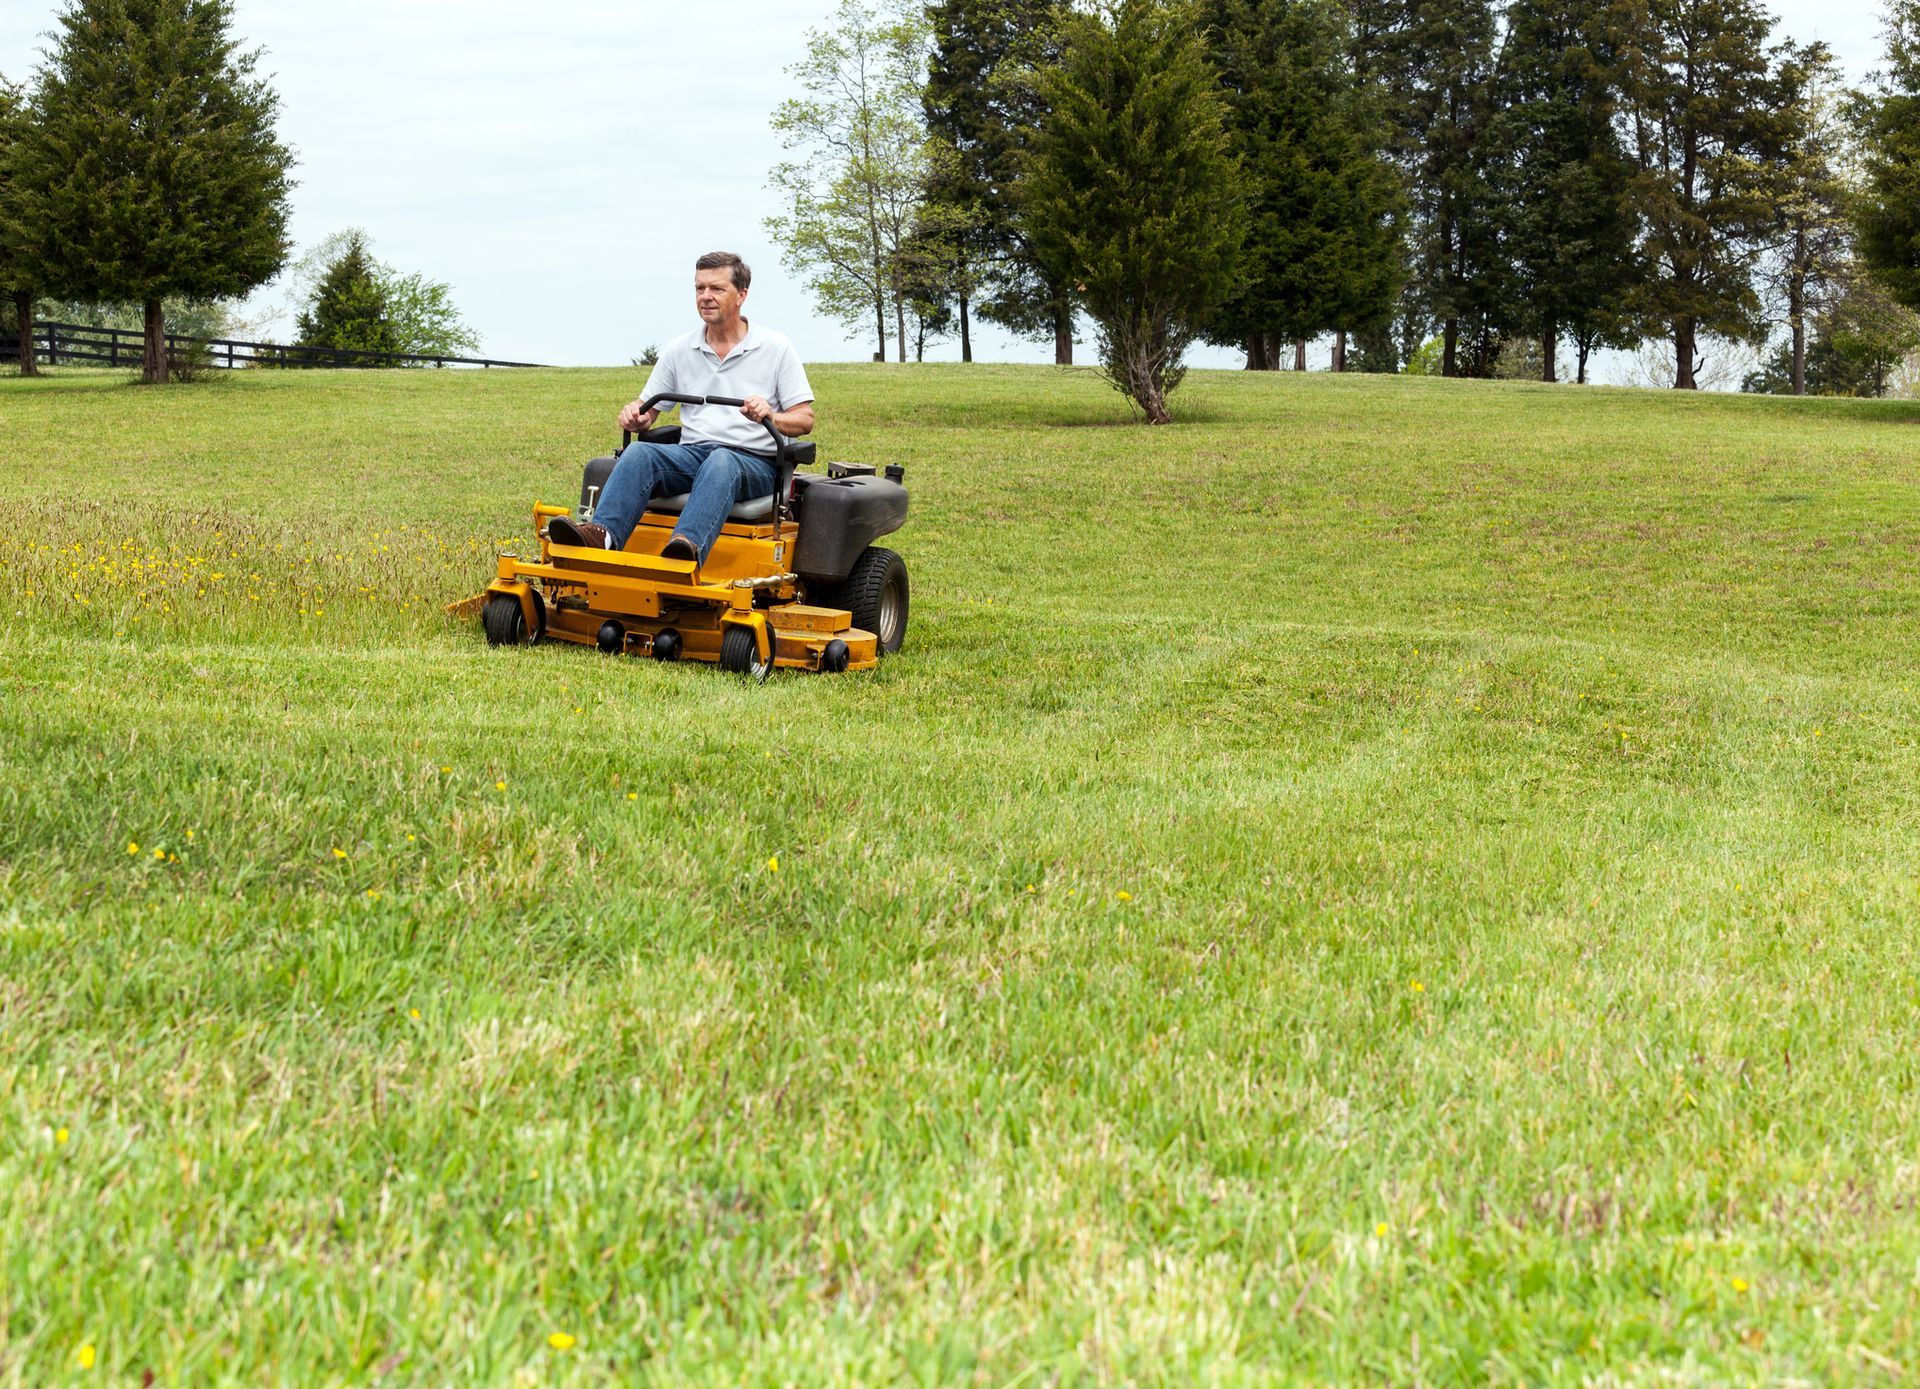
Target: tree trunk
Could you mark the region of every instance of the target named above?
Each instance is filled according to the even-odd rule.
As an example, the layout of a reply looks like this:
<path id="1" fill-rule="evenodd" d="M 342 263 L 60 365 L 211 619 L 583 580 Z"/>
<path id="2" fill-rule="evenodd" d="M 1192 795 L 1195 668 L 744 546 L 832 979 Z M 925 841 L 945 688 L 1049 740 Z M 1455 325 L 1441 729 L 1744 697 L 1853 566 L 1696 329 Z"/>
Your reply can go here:
<path id="1" fill-rule="evenodd" d="M 1458 321 L 1454 319 L 1447 319 L 1444 325 L 1442 377 L 1453 378 L 1457 373 Z"/>
<path id="2" fill-rule="evenodd" d="M 1294 340 L 1295 356 L 1293 369 L 1298 372 L 1305 372 L 1307 368 L 1306 358 L 1307 344 L 1307 338 L 1301 337 Z"/>
<path id="3" fill-rule="evenodd" d="M 1583 386 L 1588 385 L 1588 366 L 1592 345 L 1591 339 L 1576 337 L 1577 366 L 1577 384 Z"/>
<path id="4" fill-rule="evenodd" d="M 144 307 L 144 328 L 145 332 L 143 374 L 143 384 L 165 384 L 168 378 L 168 366 L 162 306 L 158 299 L 147 300 Z"/>
<path id="5" fill-rule="evenodd" d="M 1550 315 L 1545 322 L 1542 338 L 1542 354 L 1543 358 L 1542 381 L 1549 384 L 1557 383 L 1557 369 L 1556 364 L 1558 333 L 1556 320 Z"/>
<path id="6" fill-rule="evenodd" d="M 874 305 L 876 316 L 877 347 L 873 361 L 884 363 L 886 359 L 886 351 L 887 333 L 884 314 L 885 305 L 882 293 L 876 289 Z"/>
<path id="7" fill-rule="evenodd" d="M 906 360 L 906 338 L 904 300 L 896 295 L 895 306 L 896 324 L 897 362 L 904 364 Z"/>
<path id="8" fill-rule="evenodd" d="M 1276 334 L 1262 334 L 1262 340 L 1265 356 L 1266 370 L 1277 371 L 1282 369 L 1280 341 Z"/>
<path id="9" fill-rule="evenodd" d="M 34 297 L 30 291 L 18 291 L 14 296 L 18 328 L 18 356 L 20 376 L 31 377 L 39 375 L 33 338 L 33 319 Z"/>
<path id="10" fill-rule="evenodd" d="M 1246 370 L 1253 371 L 1263 371 L 1268 369 L 1268 360 L 1266 350 L 1266 341 L 1263 334 L 1254 333 L 1249 335 L 1246 346 L 1247 355 Z"/>
<path id="11" fill-rule="evenodd" d="M 1795 229 L 1794 258 L 1789 275 L 1789 317 L 1792 333 L 1792 391 L 1795 396 L 1804 396 L 1806 392 L 1806 365 L 1807 355 L 1806 332 L 1806 269 L 1808 258 L 1807 234 L 1803 226 Z"/>
<path id="12" fill-rule="evenodd" d="M 1073 365 L 1072 309 L 1070 305 L 1064 298 L 1056 301 L 1054 306 L 1055 322 L 1055 365 Z"/>
<path id="13" fill-rule="evenodd" d="M 1678 390 L 1698 390 L 1695 371 L 1696 328 L 1694 320 L 1689 317 L 1683 317 L 1675 320 L 1673 327 L 1673 339 L 1676 355 L 1676 378 L 1674 388 Z"/>
<path id="14" fill-rule="evenodd" d="M 1159 382 L 1151 373 L 1141 373 L 1136 376 L 1135 400 L 1142 408 L 1150 425 L 1162 425 L 1170 422 L 1170 417 Z"/>
<path id="15" fill-rule="evenodd" d="M 963 363 L 972 363 L 972 354 L 970 334 L 969 305 L 966 295 L 961 295 L 959 300 L 961 349 Z"/>
<path id="16" fill-rule="evenodd" d="M 1342 328 L 1336 332 L 1333 348 L 1332 363 L 1332 371 L 1336 373 L 1343 373 L 1346 369 L 1347 332 Z"/>

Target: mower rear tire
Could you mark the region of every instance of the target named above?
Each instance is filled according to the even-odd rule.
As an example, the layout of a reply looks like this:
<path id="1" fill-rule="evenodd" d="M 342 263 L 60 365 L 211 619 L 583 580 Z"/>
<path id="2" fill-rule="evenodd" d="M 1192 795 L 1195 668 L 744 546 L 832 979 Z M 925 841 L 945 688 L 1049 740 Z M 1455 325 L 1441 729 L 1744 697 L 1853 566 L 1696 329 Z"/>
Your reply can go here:
<path id="1" fill-rule="evenodd" d="M 482 611 L 483 625 L 488 642 L 493 645 L 523 645 L 527 639 L 524 615 L 518 599 L 506 594 L 494 594 L 487 599 Z"/>
<path id="2" fill-rule="evenodd" d="M 853 625 L 876 636 L 878 652 L 883 655 L 899 650 L 904 641 L 909 611 L 909 584 L 906 564 L 898 552 L 871 545 L 859 556 L 835 596 L 835 602 L 850 613 Z"/>
<path id="3" fill-rule="evenodd" d="M 758 659 L 757 639 L 752 628 L 742 625 L 735 624 L 727 626 L 723 634 L 720 652 L 720 665 L 726 671 L 738 674 L 748 674 Z"/>

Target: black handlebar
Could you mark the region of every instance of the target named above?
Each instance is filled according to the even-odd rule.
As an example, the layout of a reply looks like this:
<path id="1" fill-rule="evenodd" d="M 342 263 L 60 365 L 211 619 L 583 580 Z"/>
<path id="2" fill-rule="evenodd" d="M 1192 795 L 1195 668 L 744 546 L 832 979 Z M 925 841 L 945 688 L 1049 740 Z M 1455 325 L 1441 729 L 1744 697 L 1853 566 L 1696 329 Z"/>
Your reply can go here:
<path id="1" fill-rule="evenodd" d="M 642 413 L 652 410 L 657 403 L 664 402 L 689 405 L 710 405 L 740 407 L 746 403 L 744 399 L 716 396 L 698 396 L 673 393 L 660 393 L 646 399 L 642 405 Z M 786 437 L 779 432 L 771 416 L 761 422 L 772 437 L 775 444 L 775 467 L 784 468 L 788 446 Z M 632 431 L 622 430 L 622 451 L 632 441 Z"/>

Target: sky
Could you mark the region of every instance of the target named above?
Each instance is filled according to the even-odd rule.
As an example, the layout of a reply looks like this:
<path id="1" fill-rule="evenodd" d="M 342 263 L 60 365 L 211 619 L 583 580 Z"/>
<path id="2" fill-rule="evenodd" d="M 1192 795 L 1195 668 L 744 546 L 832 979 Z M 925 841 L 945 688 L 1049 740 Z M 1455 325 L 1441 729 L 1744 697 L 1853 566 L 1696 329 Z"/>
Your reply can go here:
<path id="1" fill-rule="evenodd" d="M 873 346 L 817 312 L 761 225 L 777 208 L 766 173 L 783 156 L 768 116 L 793 87 L 785 69 L 803 54 L 806 30 L 826 24 L 833 0 L 727 0 L 713 7 L 639 0 L 235 0 L 235 34 L 265 50 L 260 66 L 282 98 L 280 134 L 297 152 L 291 231 L 299 249 L 350 226 L 366 229 L 381 260 L 447 283 L 487 356 L 559 365 L 620 365 L 694 326 L 691 262 L 709 249 L 737 250 L 755 269 L 747 316 L 790 335 L 806 361 L 865 360 Z M 1774 0 L 1780 35 L 1829 43 L 1852 78 L 1862 78 L 1878 60 L 1881 8 L 1877 0 Z M 18 81 L 38 63 L 59 7 L 53 0 L 0 0 L 0 73 Z M 1051 345 L 1023 342 L 980 324 L 974 351 L 979 360 L 1052 361 Z M 1240 354 L 1202 347 L 1190 355 L 1194 365 L 1238 366 Z M 249 316 L 265 316 L 286 297 L 272 285 L 248 306 Z M 929 359 L 958 360 L 956 342 L 929 348 Z"/>

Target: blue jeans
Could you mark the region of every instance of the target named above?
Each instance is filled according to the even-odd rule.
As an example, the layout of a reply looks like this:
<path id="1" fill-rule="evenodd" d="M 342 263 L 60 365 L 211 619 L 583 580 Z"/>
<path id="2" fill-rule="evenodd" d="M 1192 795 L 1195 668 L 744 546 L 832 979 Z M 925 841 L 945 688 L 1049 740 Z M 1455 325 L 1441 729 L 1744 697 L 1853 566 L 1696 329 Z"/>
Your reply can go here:
<path id="1" fill-rule="evenodd" d="M 635 441 L 622 452 L 596 503 L 593 520 L 605 527 L 615 548 L 623 548 L 653 495 L 690 494 L 673 531 L 693 544 L 703 563 L 724 525 L 728 511 L 738 502 L 772 494 L 779 481 L 772 462 L 759 456 L 710 444 L 665 444 Z"/>

